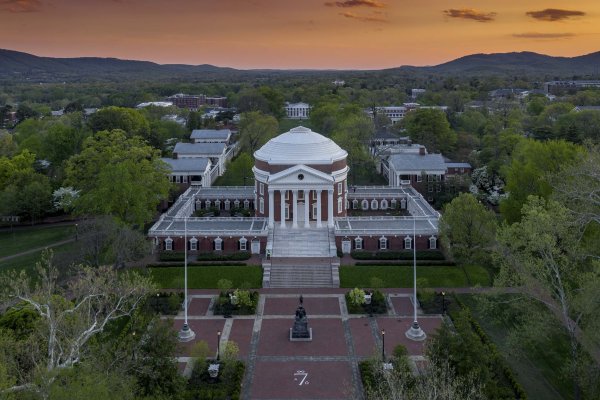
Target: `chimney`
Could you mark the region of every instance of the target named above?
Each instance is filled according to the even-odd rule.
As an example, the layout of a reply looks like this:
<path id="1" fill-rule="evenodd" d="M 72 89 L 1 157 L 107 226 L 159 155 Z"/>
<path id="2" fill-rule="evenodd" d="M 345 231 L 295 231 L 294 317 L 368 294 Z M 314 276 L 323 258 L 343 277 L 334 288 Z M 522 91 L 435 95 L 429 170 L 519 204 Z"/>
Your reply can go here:
<path id="1" fill-rule="evenodd" d="M 420 146 L 419 150 L 419 154 L 421 155 L 425 155 L 426 154 L 426 150 L 424 146 Z"/>

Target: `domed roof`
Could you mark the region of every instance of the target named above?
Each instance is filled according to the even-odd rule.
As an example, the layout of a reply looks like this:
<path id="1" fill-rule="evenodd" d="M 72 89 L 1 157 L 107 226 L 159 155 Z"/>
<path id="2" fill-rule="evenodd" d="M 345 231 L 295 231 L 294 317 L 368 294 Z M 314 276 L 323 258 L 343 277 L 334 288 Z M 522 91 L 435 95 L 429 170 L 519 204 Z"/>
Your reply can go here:
<path id="1" fill-rule="evenodd" d="M 268 141 L 267 143 L 254 153 L 254 157 L 259 160 L 267 162 L 270 164 L 329 164 L 347 157 L 347 152 L 339 147 L 334 141 L 305 127 L 299 126 Z"/>

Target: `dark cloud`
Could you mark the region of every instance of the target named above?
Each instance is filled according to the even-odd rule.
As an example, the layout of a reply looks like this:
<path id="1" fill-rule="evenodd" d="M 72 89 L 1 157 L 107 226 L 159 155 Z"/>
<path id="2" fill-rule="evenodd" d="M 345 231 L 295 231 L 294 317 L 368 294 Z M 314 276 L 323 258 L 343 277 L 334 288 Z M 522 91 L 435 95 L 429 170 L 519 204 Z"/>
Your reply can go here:
<path id="1" fill-rule="evenodd" d="M 575 34 L 571 33 L 547 33 L 529 32 L 524 33 L 518 33 L 511 35 L 516 38 L 537 39 L 551 39 L 570 38 L 576 36 Z"/>
<path id="2" fill-rule="evenodd" d="M 473 20 L 479 22 L 490 22 L 494 21 L 496 14 L 495 12 L 483 12 L 478 10 L 467 8 L 461 9 L 448 9 L 443 11 L 444 14 L 449 17 L 456 18 L 468 19 Z"/>
<path id="3" fill-rule="evenodd" d="M 384 8 L 387 5 L 385 3 L 375 0 L 345 0 L 347 1 L 326 2 L 325 5 L 329 7 L 341 7 L 343 8 L 358 7 Z"/>
<path id="4" fill-rule="evenodd" d="M 560 21 L 574 17 L 580 17 L 586 15 L 586 13 L 582 11 L 572 10 L 554 9 L 548 8 L 550 9 L 546 9 L 538 11 L 530 11 L 526 12 L 526 15 L 538 20 L 543 21 Z"/>
<path id="5" fill-rule="evenodd" d="M 39 11 L 42 5 L 41 0 L 0 0 L 0 10 L 7 11 L 13 13 L 19 13 L 34 12 Z"/>
<path id="6" fill-rule="evenodd" d="M 350 19 L 354 19 L 363 22 L 385 23 L 389 22 L 388 20 L 382 17 L 378 16 L 367 16 L 359 15 L 349 12 L 338 13 L 340 15 Z"/>

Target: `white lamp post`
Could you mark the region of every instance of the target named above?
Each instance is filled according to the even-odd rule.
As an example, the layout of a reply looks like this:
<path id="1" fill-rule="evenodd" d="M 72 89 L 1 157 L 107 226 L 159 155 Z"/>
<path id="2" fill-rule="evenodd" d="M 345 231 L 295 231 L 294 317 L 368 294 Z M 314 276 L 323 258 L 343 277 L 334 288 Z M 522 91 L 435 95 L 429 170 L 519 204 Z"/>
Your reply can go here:
<path id="1" fill-rule="evenodd" d="M 413 216 L 413 244 L 412 242 L 413 250 L 413 279 L 414 289 L 413 294 L 414 316 L 414 320 L 410 328 L 406 332 L 406 337 L 412 340 L 417 341 L 422 341 L 426 339 L 426 334 L 421 328 L 418 323 L 417 316 L 417 293 L 416 270 L 416 216 Z"/>
<path id="2" fill-rule="evenodd" d="M 187 282 L 187 217 L 184 217 L 184 319 L 184 324 L 178 335 L 180 342 L 189 342 L 195 338 L 195 332 L 191 330 L 188 324 L 188 305 Z"/>

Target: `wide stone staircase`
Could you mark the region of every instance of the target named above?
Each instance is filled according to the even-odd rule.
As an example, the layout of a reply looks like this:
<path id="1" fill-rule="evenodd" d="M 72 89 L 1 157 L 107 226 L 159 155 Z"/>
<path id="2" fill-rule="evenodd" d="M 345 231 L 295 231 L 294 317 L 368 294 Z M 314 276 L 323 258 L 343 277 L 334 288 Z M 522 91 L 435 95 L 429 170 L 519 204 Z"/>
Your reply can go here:
<path id="1" fill-rule="evenodd" d="M 282 288 L 321 287 L 339 287 L 339 260 L 336 255 L 335 237 L 332 229 L 324 228 L 282 228 L 276 226 L 269 235 L 269 242 L 266 247 L 271 251 L 271 256 L 263 262 L 263 287 Z"/>

